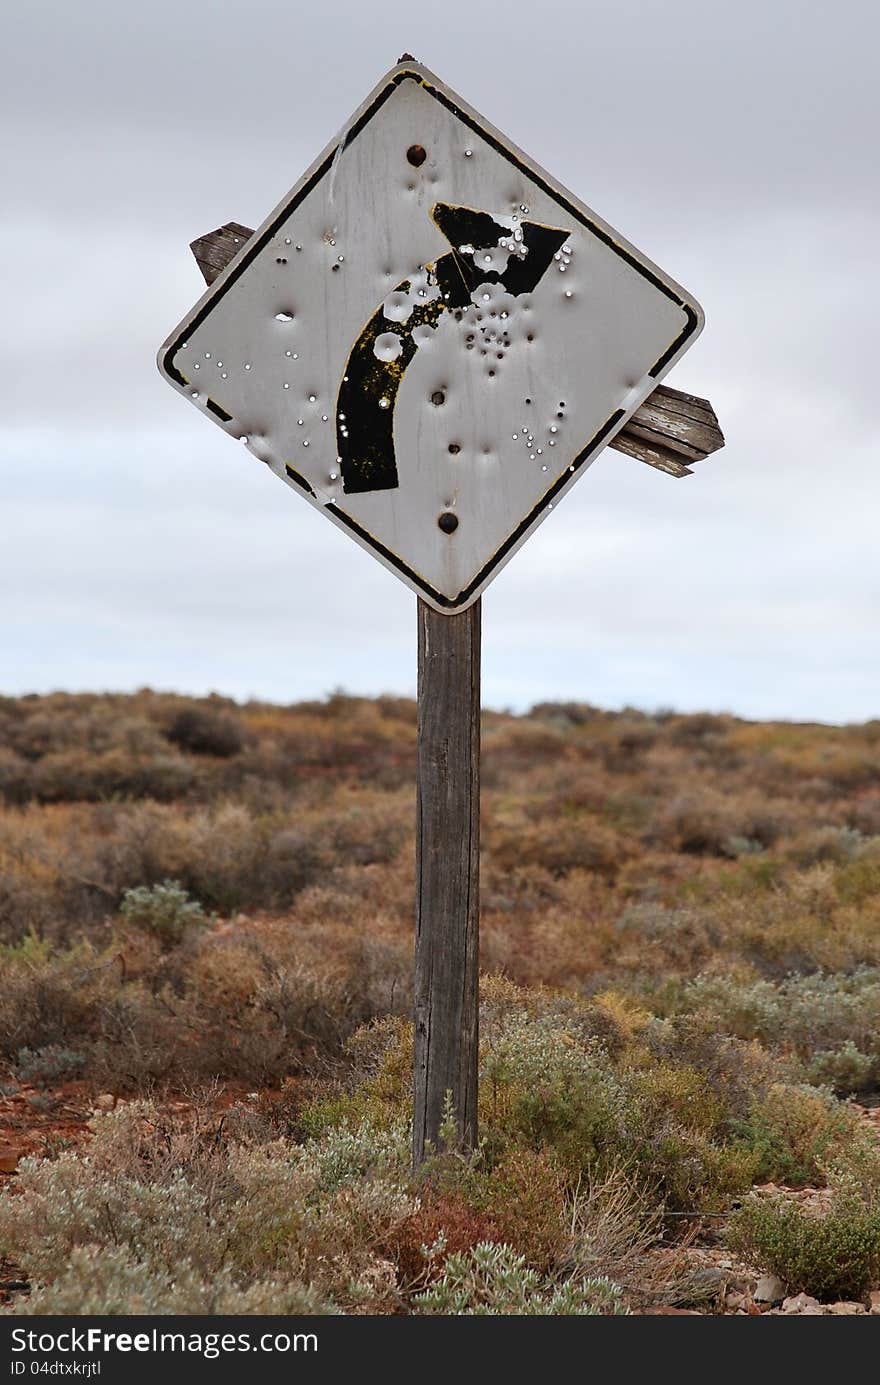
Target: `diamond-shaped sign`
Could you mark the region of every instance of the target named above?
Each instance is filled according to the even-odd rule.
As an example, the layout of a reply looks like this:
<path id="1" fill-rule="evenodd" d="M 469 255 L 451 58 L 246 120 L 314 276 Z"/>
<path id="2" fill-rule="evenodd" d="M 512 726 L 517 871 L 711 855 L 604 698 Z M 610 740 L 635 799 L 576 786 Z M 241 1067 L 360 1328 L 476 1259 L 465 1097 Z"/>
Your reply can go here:
<path id="1" fill-rule="evenodd" d="M 527 157 L 420 64 L 405 62 L 393 69 L 172 334 L 159 353 L 160 368 L 171 383 L 441 612 L 468 607 L 694 340 L 703 323 L 702 310 L 679 286 Z"/>

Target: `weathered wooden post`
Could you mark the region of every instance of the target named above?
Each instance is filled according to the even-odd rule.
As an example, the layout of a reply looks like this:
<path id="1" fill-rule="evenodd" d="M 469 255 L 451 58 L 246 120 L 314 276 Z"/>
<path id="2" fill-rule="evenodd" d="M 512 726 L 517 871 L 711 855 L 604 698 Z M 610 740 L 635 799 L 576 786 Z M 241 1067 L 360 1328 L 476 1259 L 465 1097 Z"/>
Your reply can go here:
<path id="1" fill-rule="evenodd" d="M 479 970 L 480 712 L 481 608 L 479 600 L 458 616 L 444 616 L 418 600 L 418 720 L 414 1106 L 413 1151 L 416 1166 L 423 1161 L 427 1145 L 437 1148 L 448 1094 L 455 1116 L 462 1146 L 474 1147 L 477 1136 L 478 981 Z"/>
<path id="2" fill-rule="evenodd" d="M 606 445 L 679 478 L 724 441 L 709 402 L 659 384 L 702 329 L 702 311 L 693 298 L 421 65 L 404 55 L 257 231 L 231 222 L 191 243 L 209 289 L 162 346 L 158 364 L 171 384 L 410 587 L 418 597 L 418 776 L 413 1154 L 417 1167 L 438 1141 L 447 1103 L 452 1105 L 460 1145 L 473 1146 L 477 1137 L 480 783 L 480 595 Z"/>

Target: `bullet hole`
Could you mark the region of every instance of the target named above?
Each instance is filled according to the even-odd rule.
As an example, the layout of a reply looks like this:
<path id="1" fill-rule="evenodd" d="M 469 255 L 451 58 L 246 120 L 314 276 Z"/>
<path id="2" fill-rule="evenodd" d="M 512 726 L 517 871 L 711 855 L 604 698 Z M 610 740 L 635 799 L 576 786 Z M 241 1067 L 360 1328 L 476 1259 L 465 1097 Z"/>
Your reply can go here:
<path id="1" fill-rule="evenodd" d="M 425 162 L 427 155 L 425 148 L 418 144 L 414 144 L 407 149 L 406 156 L 408 162 L 415 167 L 419 167 Z"/>
<path id="2" fill-rule="evenodd" d="M 526 397 L 525 400 L 526 405 L 531 405 L 532 401 L 530 397 Z"/>
<path id="3" fill-rule="evenodd" d="M 286 257 L 276 257 L 276 264 L 282 265 L 286 265 L 287 261 Z"/>
<path id="4" fill-rule="evenodd" d="M 284 323 L 288 323 L 293 321 L 293 314 L 285 312 L 278 312 L 275 316 L 276 321 Z"/>
<path id="5" fill-rule="evenodd" d="M 459 522 L 457 516 L 450 512 L 445 512 L 438 518 L 438 525 L 442 532 L 447 534 L 451 534 L 457 529 Z"/>
<path id="6" fill-rule="evenodd" d="M 449 443 L 448 450 L 449 454 L 454 455 L 458 455 L 461 449 L 459 444 L 455 443 Z"/>
<path id="7" fill-rule="evenodd" d="M 431 402 L 436 406 L 442 406 L 445 402 L 445 393 L 441 390 L 435 390 L 431 396 Z"/>

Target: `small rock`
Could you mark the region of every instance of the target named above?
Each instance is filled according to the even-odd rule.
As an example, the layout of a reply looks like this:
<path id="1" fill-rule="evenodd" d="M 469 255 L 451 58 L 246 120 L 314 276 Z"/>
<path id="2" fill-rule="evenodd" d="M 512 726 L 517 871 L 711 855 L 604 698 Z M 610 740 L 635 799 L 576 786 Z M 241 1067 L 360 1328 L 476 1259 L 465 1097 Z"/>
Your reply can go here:
<path id="1" fill-rule="evenodd" d="M 21 1156 L 19 1151 L 8 1147 L 0 1148 L 0 1173 L 15 1173 Z"/>
<path id="2" fill-rule="evenodd" d="M 729 1273 L 720 1267 L 709 1265 L 694 1269 L 690 1275 L 690 1282 L 695 1292 L 699 1295 L 714 1295 L 721 1291 L 730 1279 Z"/>
<path id="3" fill-rule="evenodd" d="M 756 1302 L 774 1304 L 781 1303 L 786 1296 L 786 1286 L 778 1276 L 772 1274 L 759 1277 L 753 1296 Z"/>
<path id="4" fill-rule="evenodd" d="M 831 1314 L 846 1315 L 864 1314 L 865 1310 L 864 1305 L 860 1303 L 852 1301 L 840 1301 L 833 1304 L 827 1305 L 827 1312 Z"/>
<path id="5" fill-rule="evenodd" d="M 818 1300 L 804 1293 L 788 1297 L 782 1303 L 783 1312 L 787 1314 L 808 1313 L 822 1310 Z"/>
<path id="6" fill-rule="evenodd" d="M 751 1296 L 747 1293 L 736 1290 L 731 1290 L 726 1293 L 724 1300 L 725 1307 L 732 1310 L 747 1312 L 753 1303 Z"/>
<path id="7" fill-rule="evenodd" d="M 109 1111 L 113 1109 L 115 1105 L 115 1098 L 112 1094 L 106 1093 L 98 1096 L 95 1101 L 95 1106 L 98 1110 L 105 1111 Z"/>
<path id="8" fill-rule="evenodd" d="M 873 1315 L 880 1315 L 880 1290 L 874 1290 L 869 1293 L 868 1298 L 868 1312 Z"/>

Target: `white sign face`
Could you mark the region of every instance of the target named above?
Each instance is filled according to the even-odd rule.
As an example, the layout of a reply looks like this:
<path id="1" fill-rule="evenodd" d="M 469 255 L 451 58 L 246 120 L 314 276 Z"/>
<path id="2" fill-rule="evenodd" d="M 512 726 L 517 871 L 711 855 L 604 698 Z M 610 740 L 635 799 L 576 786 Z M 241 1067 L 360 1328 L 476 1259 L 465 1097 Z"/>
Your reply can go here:
<path id="1" fill-rule="evenodd" d="M 339 135 L 250 239 L 161 349 L 159 364 L 168 381 L 438 609 L 450 613 L 468 607 L 694 340 L 702 326 L 702 309 L 680 287 L 531 161 L 421 65 L 405 61 L 387 75 Z"/>

